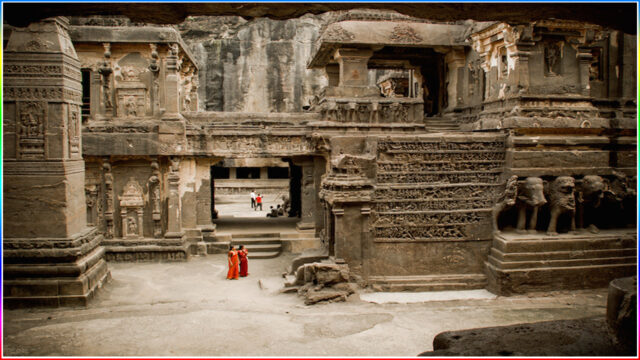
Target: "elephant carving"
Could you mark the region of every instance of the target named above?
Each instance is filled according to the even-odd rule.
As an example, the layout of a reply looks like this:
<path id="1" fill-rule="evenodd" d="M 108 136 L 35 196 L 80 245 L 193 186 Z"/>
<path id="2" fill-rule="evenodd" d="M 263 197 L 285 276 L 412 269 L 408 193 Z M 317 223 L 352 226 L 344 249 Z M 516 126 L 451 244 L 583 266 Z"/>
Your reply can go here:
<path id="1" fill-rule="evenodd" d="M 528 177 L 523 181 L 517 182 L 517 176 L 513 175 L 507 182 L 505 190 L 497 202 L 492 209 L 492 218 L 495 233 L 500 233 L 497 222 L 499 214 L 506 209 L 515 205 L 518 209 L 518 219 L 516 229 L 517 233 L 536 232 L 537 216 L 539 208 L 547 202 L 544 195 L 544 187 L 543 180 L 538 177 Z M 527 224 L 527 210 L 531 209 L 531 215 Z"/>
<path id="2" fill-rule="evenodd" d="M 526 232 L 535 233 L 536 229 L 538 213 L 539 208 L 547 202 L 547 201 L 544 195 L 544 184 L 542 179 L 538 177 L 527 177 L 518 187 L 518 195 L 516 201 L 516 205 L 518 209 L 518 219 L 516 229 L 517 233 L 524 233 Z M 526 213 L 528 209 L 531 209 L 531 214 L 527 225 Z"/>
<path id="3" fill-rule="evenodd" d="M 514 175 L 507 180 L 505 189 L 492 209 L 492 219 L 493 223 L 494 233 L 500 233 L 498 226 L 498 217 L 502 211 L 515 205 L 516 201 L 517 191 L 517 179 L 518 179 L 517 175 Z"/>
<path id="4" fill-rule="evenodd" d="M 604 181 L 602 177 L 594 175 L 588 175 L 576 183 L 576 215 L 577 227 L 581 229 L 586 227 L 590 233 L 598 233 L 599 229 L 591 222 L 592 218 L 588 218 L 587 209 L 594 209 L 599 207 L 604 197 L 604 194 L 607 189 Z"/>
<path id="5" fill-rule="evenodd" d="M 570 230 L 572 232 L 576 231 L 575 219 L 576 209 L 575 192 L 575 181 L 573 177 L 567 176 L 560 176 L 553 181 L 550 185 L 549 193 L 550 203 L 550 220 L 546 235 L 557 235 L 557 223 L 559 216 L 565 213 L 569 213 L 571 217 Z"/>

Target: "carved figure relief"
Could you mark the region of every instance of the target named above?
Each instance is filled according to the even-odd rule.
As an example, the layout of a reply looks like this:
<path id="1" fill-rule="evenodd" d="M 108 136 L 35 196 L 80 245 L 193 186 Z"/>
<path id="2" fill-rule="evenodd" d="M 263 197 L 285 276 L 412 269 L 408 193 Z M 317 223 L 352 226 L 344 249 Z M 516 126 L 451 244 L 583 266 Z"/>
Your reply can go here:
<path id="1" fill-rule="evenodd" d="M 76 154 L 80 152 L 80 121 L 79 112 L 76 106 L 70 106 L 69 115 L 69 131 L 68 129 L 69 147 L 71 154 Z"/>
<path id="2" fill-rule="evenodd" d="M 135 179 L 134 177 L 130 177 L 123 189 L 122 195 L 120 197 L 120 207 L 122 222 L 122 233 L 124 238 L 138 238 L 143 236 L 143 208 L 144 204 L 143 195 L 143 189 Z"/>
<path id="3" fill-rule="evenodd" d="M 547 42 L 544 47 L 545 67 L 547 76 L 555 76 L 560 74 L 560 68 L 561 48 L 560 43 L 556 42 Z"/>
<path id="4" fill-rule="evenodd" d="M 550 212 L 551 212 L 549 225 L 547 231 L 547 235 L 557 235 L 557 223 L 559 216 L 565 213 L 569 213 L 570 217 L 570 231 L 576 231 L 575 218 L 576 207 L 574 190 L 575 188 L 575 181 L 573 177 L 565 176 L 560 176 L 553 181 L 550 185 L 549 191 L 550 205 Z"/>
<path id="5" fill-rule="evenodd" d="M 103 163 L 103 169 L 105 188 L 105 196 L 106 208 L 104 213 L 105 223 L 105 238 L 110 239 L 114 237 L 114 223 L 113 219 L 114 207 L 113 179 L 111 165 L 106 159 Z"/>
<path id="6" fill-rule="evenodd" d="M 423 40 L 416 32 L 413 28 L 407 25 L 398 25 L 394 27 L 394 28 L 392 33 L 389 38 L 391 41 L 405 43 L 417 43 Z"/>
<path id="7" fill-rule="evenodd" d="M 112 93 L 111 92 L 110 76 L 114 70 L 111 67 L 111 60 L 110 43 L 103 43 L 104 48 L 103 61 L 98 70 L 99 74 L 103 77 L 101 78 L 102 84 L 102 90 L 103 94 L 102 99 L 103 105 L 107 115 L 111 115 L 113 108 L 113 104 L 111 100 Z"/>
<path id="8" fill-rule="evenodd" d="M 333 24 L 323 35 L 325 41 L 331 40 L 338 42 L 344 42 L 349 41 L 354 39 L 356 37 L 352 33 L 344 29 L 338 24 Z"/>
<path id="9" fill-rule="evenodd" d="M 21 102 L 19 108 L 18 122 L 19 144 L 19 153 L 22 159 L 43 159 L 45 156 L 45 136 L 46 114 L 46 104 L 42 102 Z"/>

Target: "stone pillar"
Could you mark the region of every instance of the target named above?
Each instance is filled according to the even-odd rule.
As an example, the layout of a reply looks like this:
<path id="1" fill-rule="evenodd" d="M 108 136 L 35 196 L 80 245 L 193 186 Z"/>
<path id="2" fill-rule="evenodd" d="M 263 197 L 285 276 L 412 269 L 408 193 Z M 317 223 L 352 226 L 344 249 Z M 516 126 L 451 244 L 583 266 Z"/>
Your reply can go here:
<path id="1" fill-rule="evenodd" d="M 164 84 L 165 86 L 164 92 L 165 96 L 165 101 L 164 105 L 165 111 L 165 116 L 162 118 L 171 119 L 177 119 L 179 111 L 179 90 L 180 84 L 178 70 L 179 70 L 178 57 L 179 47 L 177 43 L 169 44 L 169 49 L 166 57 L 165 78 Z"/>
<path id="2" fill-rule="evenodd" d="M 10 307 L 41 306 L 70 306 L 85 305 L 95 292 L 110 276 L 104 257 L 104 250 L 100 245 L 102 238 L 94 227 L 87 227 L 86 216 L 84 162 L 81 155 L 80 120 L 82 91 L 80 65 L 74 48 L 68 34 L 68 19 L 60 17 L 47 19 L 13 31 L 4 52 L 4 110 L 3 117 L 4 139 L 4 198 L 3 251 L 4 271 L 3 275 L 4 305 Z"/>
<path id="3" fill-rule="evenodd" d="M 165 238 L 181 238 L 184 234 L 181 225 L 181 216 L 180 201 L 179 186 L 180 178 L 179 171 L 180 157 L 171 157 L 170 160 L 171 164 L 170 171 L 168 175 L 168 186 L 167 227 L 167 231 L 165 234 Z"/>
<path id="4" fill-rule="evenodd" d="M 357 49 L 341 48 L 336 51 L 334 58 L 338 61 L 339 67 L 339 87 L 350 86 L 368 86 L 368 70 L 367 63 L 374 51 L 367 49 Z"/>
<path id="5" fill-rule="evenodd" d="M 197 181 L 196 186 L 196 215 L 197 227 L 201 230 L 204 241 L 214 241 L 213 237 L 215 234 L 216 225 L 212 223 L 211 204 L 211 173 L 210 169 L 211 165 L 211 160 L 207 159 L 196 159 L 196 177 Z"/>
<path id="6" fill-rule="evenodd" d="M 465 58 L 464 49 L 460 49 L 454 48 L 445 55 L 446 66 L 448 66 L 449 82 L 447 90 L 448 100 L 448 106 L 446 110 L 451 110 L 458 106 L 463 105 L 463 94 L 462 94 L 460 85 L 464 82 L 463 70 L 465 63 Z"/>
<path id="7" fill-rule="evenodd" d="M 333 230 L 334 234 L 334 246 L 333 253 L 335 258 L 343 260 L 346 255 L 346 242 L 345 233 L 344 214 L 345 212 L 343 208 L 334 205 L 331 210 L 334 217 L 334 226 Z"/>
<path id="8" fill-rule="evenodd" d="M 268 167 L 261 167 L 260 170 L 260 174 L 259 178 L 262 179 L 268 179 Z"/>
<path id="9" fill-rule="evenodd" d="M 306 230 L 315 231 L 315 221 L 314 214 L 317 195 L 314 183 L 314 163 L 312 159 L 298 163 L 302 170 L 301 187 L 301 219 L 297 224 L 297 230 Z"/>
<path id="10" fill-rule="evenodd" d="M 229 170 L 229 179 L 236 179 L 237 177 L 237 168 L 235 167 L 230 167 Z"/>
<path id="11" fill-rule="evenodd" d="M 327 76 L 328 80 L 328 86 L 333 87 L 339 86 L 340 74 L 340 69 L 339 65 L 335 64 L 328 64 L 325 68 L 325 72 Z"/>
<path id="12" fill-rule="evenodd" d="M 580 89 L 581 95 L 588 96 L 590 95 L 589 74 L 589 69 L 592 59 L 592 54 L 590 48 L 580 47 L 579 46 L 577 56 L 579 63 L 579 71 Z"/>

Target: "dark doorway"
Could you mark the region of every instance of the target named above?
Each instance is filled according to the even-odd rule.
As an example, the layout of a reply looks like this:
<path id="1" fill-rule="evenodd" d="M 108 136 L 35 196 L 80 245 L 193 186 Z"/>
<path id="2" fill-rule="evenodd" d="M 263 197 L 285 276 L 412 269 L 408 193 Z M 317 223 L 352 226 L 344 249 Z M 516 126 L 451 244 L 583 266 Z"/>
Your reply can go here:
<path id="1" fill-rule="evenodd" d="M 291 209 L 289 213 L 289 217 L 301 217 L 301 189 L 302 167 L 290 164 L 290 171 L 291 175 L 289 188 L 290 192 Z"/>

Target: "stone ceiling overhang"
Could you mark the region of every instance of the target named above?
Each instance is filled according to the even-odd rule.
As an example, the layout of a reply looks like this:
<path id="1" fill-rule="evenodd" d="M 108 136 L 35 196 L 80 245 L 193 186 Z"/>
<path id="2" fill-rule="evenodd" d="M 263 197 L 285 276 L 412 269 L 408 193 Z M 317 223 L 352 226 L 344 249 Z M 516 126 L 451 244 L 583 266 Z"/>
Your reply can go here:
<path id="1" fill-rule="evenodd" d="M 406 15 L 440 22 L 461 20 L 496 21 L 522 24 L 538 20 L 551 18 L 583 21 L 623 31 L 630 34 L 637 34 L 637 1 L 540 3 L 529 2 L 519 3 L 436 3 L 400 2 L 354 3 L 337 2 L 309 3 L 268 3 L 264 2 L 244 3 L 237 2 L 215 3 L 119 3 L 103 2 L 81 3 L 46 3 L 10 2 L 3 2 L 4 22 L 14 26 L 26 26 L 30 23 L 54 16 L 125 15 L 134 22 L 160 24 L 175 24 L 183 22 L 188 16 L 240 16 L 246 19 L 265 17 L 280 20 L 295 18 L 308 14 L 319 14 L 331 11 L 340 11 L 361 8 L 394 10 Z"/>
<path id="2" fill-rule="evenodd" d="M 179 44 L 181 50 L 196 68 L 198 68 L 193 56 L 177 31 L 171 27 L 149 26 L 123 27 L 95 26 L 70 26 L 69 33 L 73 43 L 117 43 L 168 44 L 175 43 Z"/>
<path id="3" fill-rule="evenodd" d="M 322 68 L 332 61 L 336 49 L 343 47 L 372 48 L 380 48 L 385 46 L 398 47 L 429 48 L 458 47 L 471 46 L 465 39 L 468 26 L 462 25 L 438 24 L 392 21 L 342 21 L 328 25 L 316 43 L 316 49 L 307 68 Z"/>

